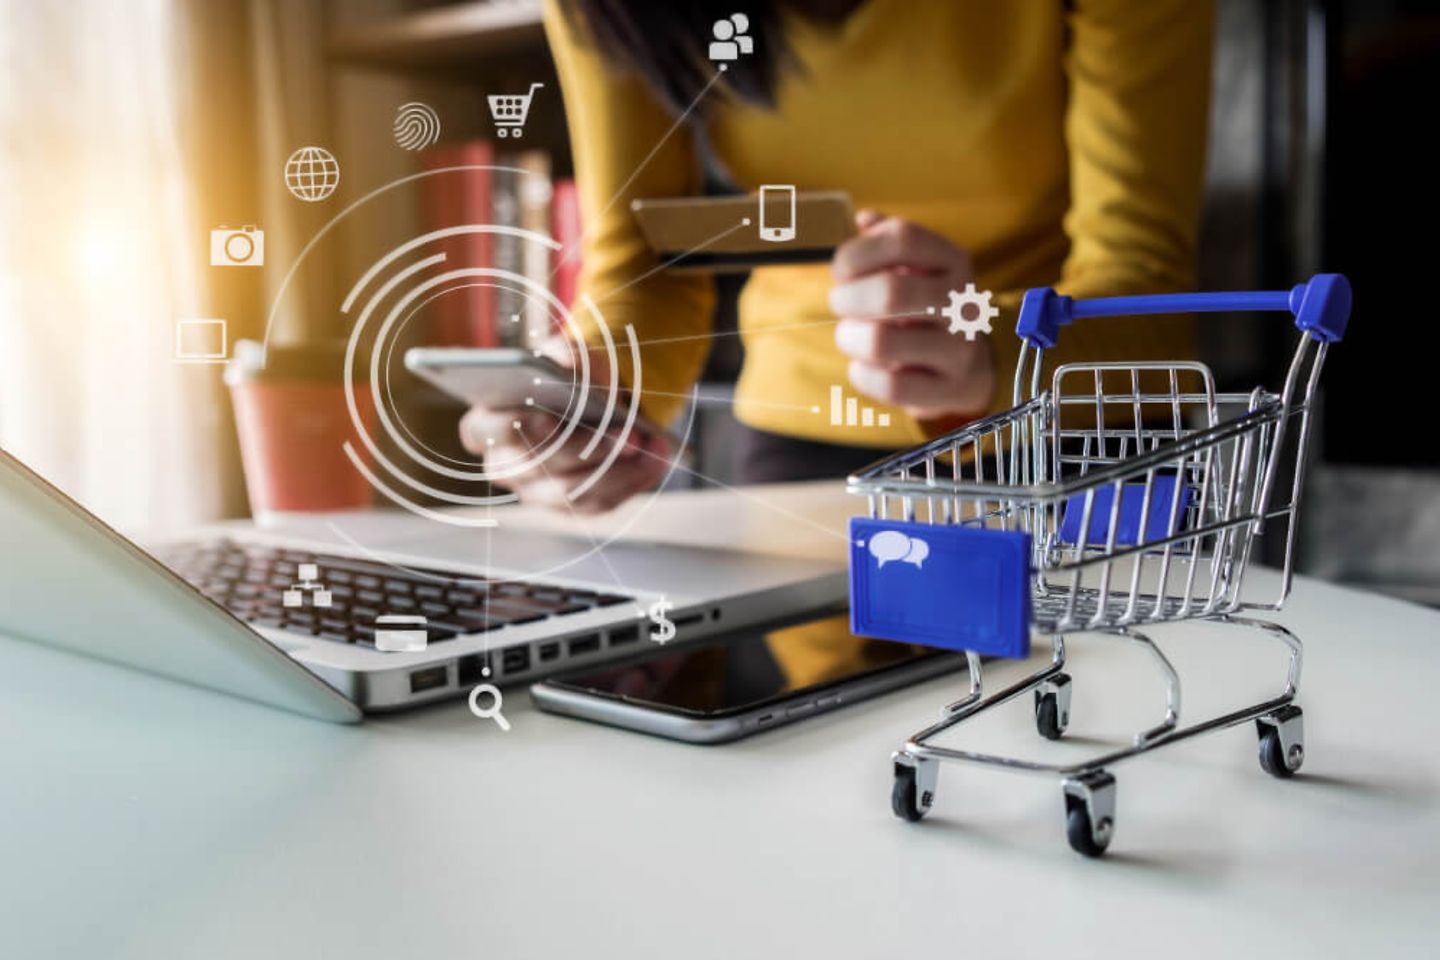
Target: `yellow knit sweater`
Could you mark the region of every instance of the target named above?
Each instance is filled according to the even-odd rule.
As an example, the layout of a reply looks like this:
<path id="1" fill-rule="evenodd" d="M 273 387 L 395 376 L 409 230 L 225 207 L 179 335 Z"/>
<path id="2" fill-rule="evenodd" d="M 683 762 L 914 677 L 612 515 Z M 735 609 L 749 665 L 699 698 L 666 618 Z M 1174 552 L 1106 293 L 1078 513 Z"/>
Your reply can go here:
<path id="1" fill-rule="evenodd" d="M 787 14 L 784 34 L 803 68 L 783 75 L 774 112 L 742 105 L 716 84 L 698 108 L 715 155 L 741 188 L 791 182 L 803 190 L 847 189 L 857 205 L 915 221 L 972 252 L 980 287 L 995 291 L 1002 315 L 991 338 L 1000 370 L 994 408 L 1009 406 L 1016 306 L 1025 287 L 1049 285 L 1077 297 L 1176 290 L 1191 286 L 1205 142 L 1213 14 L 1208 0 L 869 0 L 837 26 Z M 661 272 L 632 283 L 657 265 L 632 219 L 629 200 L 695 194 L 702 182 L 693 131 L 664 110 L 636 76 L 604 60 L 555 3 L 547 0 L 546 27 L 563 86 L 586 230 L 581 288 L 596 300 L 612 330 L 632 323 L 642 344 L 644 411 L 659 422 L 671 419 L 704 362 L 714 297 L 711 278 Z M 925 428 L 899 409 L 889 409 L 890 427 L 859 430 L 829 423 L 830 385 L 846 383 L 846 361 L 833 341 L 835 316 L 827 308 L 828 265 L 756 269 L 741 297 L 740 322 L 746 357 L 735 409 L 742 422 L 771 432 L 853 445 L 902 446 L 924 438 Z M 1192 353 L 1190 327 L 1174 318 L 1098 320 L 1066 330 L 1051 359 L 1172 359 Z"/>

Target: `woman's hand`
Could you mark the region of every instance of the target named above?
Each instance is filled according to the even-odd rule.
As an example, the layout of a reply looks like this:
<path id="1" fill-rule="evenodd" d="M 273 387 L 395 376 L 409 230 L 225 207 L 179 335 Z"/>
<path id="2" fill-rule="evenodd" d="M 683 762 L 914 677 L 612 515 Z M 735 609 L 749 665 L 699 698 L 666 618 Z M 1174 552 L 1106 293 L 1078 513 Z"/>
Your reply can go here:
<path id="1" fill-rule="evenodd" d="M 828 304 L 840 319 L 834 334 L 838 348 L 851 359 L 847 373 L 852 385 L 867 396 L 900 407 L 918 418 L 978 414 L 989 408 L 996 383 L 993 354 L 984 335 L 973 341 L 948 332 L 948 324 L 937 312 L 948 303 L 948 293 L 975 279 L 969 254 L 944 237 L 908 221 L 885 217 L 873 211 L 862 211 L 856 216 L 860 234 L 838 247 L 831 266 L 835 281 Z"/>
<path id="2" fill-rule="evenodd" d="M 572 502 L 568 495 L 594 472 L 613 445 L 613 436 L 602 442 L 588 460 L 580 460 L 580 453 L 593 437 L 593 429 L 582 422 L 565 442 L 543 460 L 527 470 L 496 482 L 518 494 L 523 503 L 557 508 L 568 507 L 580 513 L 596 513 L 610 510 L 631 496 L 656 486 L 664 476 L 671 453 L 668 439 L 636 427 L 628 436 L 622 451 L 599 481 Z M 523 460 L 560 428 L 559 418 L 547 412 L 492 409 L 472 406 L 460 422 L 460 437 L 467 450 L 494 465 Z M 566 367 L 574 367 L 575 358 L 564 337 L 555 337 L 540 346 L 543 353 Z M 590 353 L 591 388 L 608 384 L 610 373 L 603 352 Z"/>

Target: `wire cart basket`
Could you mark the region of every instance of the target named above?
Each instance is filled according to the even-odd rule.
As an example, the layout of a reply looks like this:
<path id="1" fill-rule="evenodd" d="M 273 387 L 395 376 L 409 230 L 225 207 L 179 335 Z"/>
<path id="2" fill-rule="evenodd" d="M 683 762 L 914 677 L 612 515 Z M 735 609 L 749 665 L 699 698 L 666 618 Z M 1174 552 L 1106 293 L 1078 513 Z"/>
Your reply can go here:
<path id="1" fill-rule="evenodd" d="M 543 87 L 543 83 L 533 82 L 526 94 L 516 95 L 512 94 L 488 95 L 487 100 L 492 117 L 497 129 L 497 135 L 501 137 L 513 136 L 518 139 L 523 135 L 523 128 L 536 90 Z"/>
<path id="2" fill-rule="evenodd" d="M 1061 777 L 1070 846 L 1087 857 L 1103 855 L 1114 834 L 1116 788 L 1108 767 L 1149 750 L 1253 720 L 1258 725 L 1260 766 L 1275 777 L 1290 777 L 1304 758 L 1302 710 L 1295 703 L 1303 653 L 1299 639 L 1279 624 L 1244 613 L 1280 609 L 1290 590 L 1294 540 L 1312 405 L 1328 345 L 1343 337 L 1352 297 L 1343 275 L 1317 275 L 1290 291 L 1182 294 L 1074 300 L 1043 288 L 1026 292 L 1017 326 L 1022 345 L 1015 375 L 1013 408 L 876 463 L 848 478 L 848 491 L 868 497 L 870 517 L 851 520 L 851 613 L 854 633 L 965 651 L 971 689 L 894 754 L 892 805 L 897 816 L 917 822 L 934 804 L 940 761 L 962 761 Z M 989 709 L 1031 692 L 1039 735 L 1058 740 L 1070 722 L 1071 678 L 1066 672 L 1065 636 L 1077 633 L 1105 634 L 1140 645 L 1151 655 L 1166 683 L 1167 705 L 1162 722 L 1135 735 L 1133 744 L 1078 763 L 1049 764 L 935 745 L 937 735 Z M 1217 393 L 1211 371 L 1200 362 L 1068 363 L 1055 368 L 1048 390 L 1040 390 L 1043 354 L 1071 321 L 1125 315 L 1282 310 L 1290 313 L 1301 334 L 1281 392 Z M 1142 626 L 1196 620 L 1252 628 L 1283 642 L 1290 655 L 1284 688 L 1271 699 L 1182 726 L 1180 676 Z M 1245 574 L 1260 535 L 1283 524 L 1283 574 L 1278 594 L 1264 603 L 1241 598 Z M 1050 638 L 1049 664 L 1010 686 L 985 694 L 980 656 L 1028 657 L 1031 635 Z"/>

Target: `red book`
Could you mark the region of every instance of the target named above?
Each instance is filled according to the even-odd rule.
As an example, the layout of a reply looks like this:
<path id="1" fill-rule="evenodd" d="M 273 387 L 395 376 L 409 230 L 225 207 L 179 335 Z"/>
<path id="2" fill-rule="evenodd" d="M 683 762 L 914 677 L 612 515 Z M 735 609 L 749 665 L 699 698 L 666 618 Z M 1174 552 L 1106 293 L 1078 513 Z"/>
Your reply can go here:
<path id="1" fill-rule="evenodd" d="M 565 178 L 555 180 L 551 199 L 552 235 L 562 248 L 554 254 L 554 293 L 561 302 L 572 308 L 577 295 L 581 262 L 581 248 L 583 233 L 579 198 L 574 179 Z"/>
<path id="2" fill-rule="evenodd" d="M 487 224 L 491 222 L 492 171 L 484 168 L 442 173 L 422 180 L 422 224 L 426 232 L 464 224 Z M 436 346 L 498 346 L 494 287 L 478 286 L 454 290 L 431 303 L 427 309 L 432 320 L 431 339 Z M 458 143 L 437 145 L 422 153 L 422 164 L 426 170 L 465 166 L 491 166 L 494 162 L 493 146 L 487 141 L 475 140 Z M 485 233 L 470 233 L 444 239 L 435 246 L 447 255 L 445 270 L 492 265 L 493 237 Z"/>

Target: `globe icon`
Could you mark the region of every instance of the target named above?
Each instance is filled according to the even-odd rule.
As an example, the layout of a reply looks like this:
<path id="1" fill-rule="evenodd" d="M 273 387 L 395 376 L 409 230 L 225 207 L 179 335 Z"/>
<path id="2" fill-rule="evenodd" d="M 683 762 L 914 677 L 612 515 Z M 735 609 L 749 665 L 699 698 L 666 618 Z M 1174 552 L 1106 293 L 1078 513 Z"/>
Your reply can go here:
<path id="1" fill-rule="evenodd" d="M 340 180 L 339 163 L 330 152 L 321 147 L 307 146 L 297 150 L 288 158 L 285 168 L 285 180 L 287 187 L 296 198 L 308 202 L 323 201 L 333 194 Z"/>

